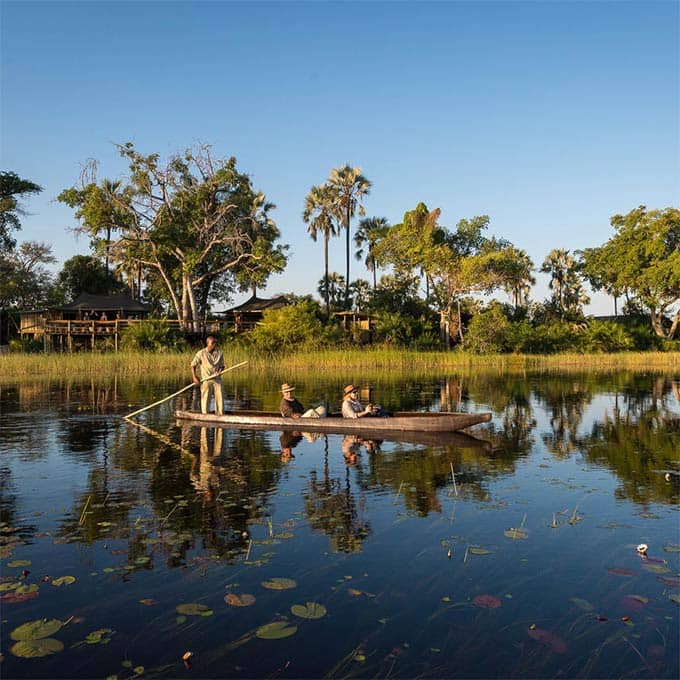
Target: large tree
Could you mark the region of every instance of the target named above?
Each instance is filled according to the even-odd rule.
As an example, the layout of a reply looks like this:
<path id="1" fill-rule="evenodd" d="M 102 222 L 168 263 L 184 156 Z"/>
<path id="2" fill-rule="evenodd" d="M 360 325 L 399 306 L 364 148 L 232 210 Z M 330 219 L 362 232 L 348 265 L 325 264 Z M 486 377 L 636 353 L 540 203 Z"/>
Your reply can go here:
<path id="1" fill-rule="evenodd" d="M 440 210 L 430 210 L 421 202 L 415 209 L 406 213 L 402 223 L 391 227 L 375 248 L 375 255 L 381 261 L 392 264 L 397 272 L 403 275 L 423 271 L 432 292 L 432 299 L 440 315 L 440 326 L 443 340 L 448 344 L 456 337 L 463 342 L 461 303 L 465 297 L 475 294 L 488 294 L 507 283 L 508 261 L 514 257 L 511 244 L 504 240 L 486 237 L 483 232 L 488 228 L 489 218 L 485 215 L 460 220 L 453 232 L 439 224 Z"/>
<path id="2" fill-rule="evenodd" d="M 365 210 L 362 204 L 363 197 L 369 194 L 371 183 L 362 173 L 360 168 L 346 164 L 341 167 L 332 169 L 327 183 L 333 193 L 335 210 L 346 233 L 346 264 L 345 287 L 345 299 L 346 305 L 349 299 L 350 269 L 350 223 L 356 212 L 361 216 L 365 215 Z"/>
<path id="3" fill-rule="evenodd" d="M 116 146 L 129 165 L 128 175 L 119 183 L 106 180 L 98 184 L 91 182 L 67 189 L 60 194 L 59 200 L 75 208 L 82 230 L 97 240 L 116 232 L 116 240 L 110 244 L 111 257 L 127 269 L 139 265 L 156 273 L 164 283 L 168 298 L 178 317 L 188 327 L 195 327 L 205 312 L 198 294 L 199 287 L 208 286 L 201 297 L 206 302 L 212 292 L 210 283 L 223 275 L 244 280 L 249 265 L 260 285 L 270 273 L 283 270 L 286 260 L 283 247 L 274 244 L 280 233 L 267 213 L 272 207 L 263 194 L 255 191 L 248 176 L 237 169 L 235 158 L 214 159 L 209 146 L 201 145 L 174 156 L 162 163 L 159 154 L 143 155 L 130 143 Z"/>
<path id="4" fill-rule="evenodd" d="M 571 256 L 568 249 L 552 249 L 546 257 L 541 267 L 541 271 L 550 275 L 549 287 L 551 291 L 550 306 L 561 319 L 568 320 L 574 320 L 583 316 L 583 306 L 589 302 L 589 298 L 584 289 L 579 265 L 575 258 Z"/>
<path id="5" fill-rule="evenodd" d="M 64 262 L 63 266 L 56 279 L 57 287 L 64 299 L 70 302 L 74 300 L 82 293 L 87 293 L 99 295 L 106 295 L 122 289 L 123 285 L 108 272 L 105 264 L 95 256 L 89 255 L 75 255 Z"/>
<path id="6" fill-rule="evenodd" d="M 0 255 L 0 307 L 15 307 L 21 309 L 40 309 L 53 301 L 54 291 L 52 277 L 46 266 L 54 263 L 55 259 L 50 246 L 44 243 L 27 241 L 22 243 L 11 252 Z"/>
<path id="7" fill-rule="evenodd" d="M 34 182 L 22 178 L 14 172 L 3 170 L 0 174 L 0 254 L 6 253 L 14 249 L 16 242 L 10 232 L 22 229 L 19 217 L 25 214 L 20 202 L 24 196 L 41 192 L 43 188 Z"/>
<path id="8" fill-rule="evenodd" d="M 324 280 L 323 289 L 327 315 L 330 314 L 329 283 L 329 239 L 338 234 L 338 223 L 335 208 L 333 191 L 326 185 L 321 186 L 312 186 L 305 199 L 305 207 L 303 213 L 303 220 L 308 226 L 307 230 L 311 238 L 316 241 L 320 233 L 323 235 L 324 253 Z"/>
<path id="9" fill-rule="evenodd" d="M 680 209 L 669 207 L 662 210 L 649 210 L 644 206 L 639 206 L 625 215 L 614 215 L 610 221 L 616 232 L 603 246 L 584 250 L 581 254 L 583 271 L 595 289 L 603 289 L 612 295 L 627 294 L 643 305 L 649 312 L 652 327 L 657 336 L 669 339 L 675 338 L 680 322 Z M 665 321 L 670 316 L 670 322 Z"/>
<path id="10" fill-rule="evenodd" d="M 359 261 L 365 256 L 364 263 L 368 271 L 372 273 L 373 279 L 373 288 L 375 289 L 377 285 L 377 264 L 375 256 L 375 245 L 385 236 L 390 225 L 386 217 L 371 217 L 360 220 L 359 227 L 355 234 L 354 240 L 357 248 L 355 255 Z"/>

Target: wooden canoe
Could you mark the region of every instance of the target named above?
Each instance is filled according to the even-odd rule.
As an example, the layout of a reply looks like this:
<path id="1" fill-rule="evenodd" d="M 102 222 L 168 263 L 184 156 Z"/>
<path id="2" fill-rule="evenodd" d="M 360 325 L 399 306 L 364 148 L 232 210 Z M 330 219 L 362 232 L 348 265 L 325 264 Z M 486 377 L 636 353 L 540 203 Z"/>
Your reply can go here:
<path id="1" fill-rule="evenodd" d="M 474 425 L 491 421 L 491 413 L 421 412 L 396 412 L 390 417 L 368 417 L 353 419 L 347 419 L 338 414 L 330 414 L 324 418 L 284 418 L 275 412 L 247 411 L 229 411 L 220 416 L 213 413 L 204 414 L 191 411 L 175 411 L 175 417 L 181 420 L 190 420 L 200 423 L 226 425 L 236 428 L 242 427 L 272 430 L 317 432 L 343 434 L 373 435 L 377 438 L 394 438 L 394 433 L 446 433 L 455 432 Z"/>

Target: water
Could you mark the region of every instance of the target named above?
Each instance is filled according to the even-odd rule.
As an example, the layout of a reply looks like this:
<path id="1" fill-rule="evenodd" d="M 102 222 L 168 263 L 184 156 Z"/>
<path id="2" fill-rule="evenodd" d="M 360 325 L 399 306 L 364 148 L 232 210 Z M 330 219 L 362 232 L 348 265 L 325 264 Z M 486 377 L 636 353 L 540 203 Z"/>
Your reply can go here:
<path id="1" fill-rule="evenodd" d="M 191 396 L 140 415 L 138 428 L 118 417 L 177 389 L 177 384 L 29 384 L 2 387 L 0 402 L 2 673 L 6 678 L 176 677 L 585 678 L 676 678 L 680 673 L 680 515 L 680 396 L 677 377 L 620 373 L 612 375 L 391 379 L 371 385 L 370 399 L 392 409 L 493 411 L 492 423 L 472 430 L 474 438 L 426 442 L 359 442 L 336 435 L 281 439 L 281 433 L 178 426 L 171 407 L 190 406 Z M 277 379 L 224 385 L 233 406 L 275 408 Z M 17 643 L 10 636 L 21 624 L 46 618 L 66 623 L 46 636 L 57 643 Z M 311 376 L 297 385 L 303 404 L 340 392 L 342 384 L 321 384 Z M 48 649 L 55 652 L 35 659 L 19 655 Z M 647 556 L 636 553 L 640 543 L 648 544 Z"/>

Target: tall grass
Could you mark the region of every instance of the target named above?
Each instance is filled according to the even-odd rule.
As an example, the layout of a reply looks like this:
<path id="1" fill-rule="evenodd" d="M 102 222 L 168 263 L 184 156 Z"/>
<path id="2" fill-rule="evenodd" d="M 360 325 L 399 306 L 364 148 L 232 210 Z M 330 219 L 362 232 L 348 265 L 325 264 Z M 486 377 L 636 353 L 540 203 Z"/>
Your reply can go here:
<path id="1" fill-rule="evenodd" d="M 613 354 L 499 355 L 479 355 L 456 352 L 418 351 L 378 348 L 356 349 L 335 349 L 274 356 L 227 347 L 224 351 L 227 367 L 245 360 L 249 363 L 238 372 L 281 374 L 293 376 L 312 372 L 329 376 L 347 376 L 360 372 L 365 376 L 386 374 L 390 372 L 423 374 L 446 371 L 462 373 L 476 372 L 513 373 L 536 372 L 610 372 L 618 370 L 649 371 L 680 371 L 680 352 L 629 352 Z M 114 353 L 40 354 L 11 354 L 0 357 L 0 383 L 21 381 L 26 379 L 68 377 L 90 378 L 96 376 L 145 377 L 179 376 L 183 374 L 190 380 L 190 362 L 194 352 L 161 354 L 129 351 Z"/>

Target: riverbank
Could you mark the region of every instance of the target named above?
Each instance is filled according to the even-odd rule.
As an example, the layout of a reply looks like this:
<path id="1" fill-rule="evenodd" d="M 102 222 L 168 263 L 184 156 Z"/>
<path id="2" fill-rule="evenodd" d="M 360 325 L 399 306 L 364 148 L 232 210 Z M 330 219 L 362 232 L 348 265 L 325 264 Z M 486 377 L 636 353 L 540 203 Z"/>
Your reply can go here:
<path id="1" fill-rule="evenodd" d="M 249 355 L 241 350 L 225 350 L 225 362 L 227 366 L 249 361 L 238 371 L 260 374 L 266 372 L 294 376 L 312 372 L 330 375 L 348 375 L 358 371 L 367 376 L 380 375 L 391 372 L 425 374 L 432 372 L 453 371 L 458 373 L 479 372 L 514 373 L 537 372 L 610 372 L 620 370 L 665 372 L 680 371 L 680 352 L 631 352 L 611 354 L 503 355 L 478 355 L 459 352 L 427 352 L 393 349 L 369 348 L 348 350 L 344 349 L 300 353 L 274 357 L 255 353 Z M 0 382 L 12 382 L 44 378 L 141 377 L 148 375 L 155 377 L 189 375 L 189 366 L 193 352 L 159 354 L 139 352 L 120 352 L 116 353 L 40 354 L 11 354 L 0 357 Z"/>

